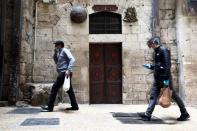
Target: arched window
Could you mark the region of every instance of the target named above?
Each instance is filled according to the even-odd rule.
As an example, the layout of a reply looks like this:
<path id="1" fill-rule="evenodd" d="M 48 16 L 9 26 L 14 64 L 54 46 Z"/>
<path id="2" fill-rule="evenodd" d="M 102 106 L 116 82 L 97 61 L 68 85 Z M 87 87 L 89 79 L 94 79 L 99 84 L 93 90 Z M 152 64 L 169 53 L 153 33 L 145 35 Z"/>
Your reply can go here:
<path id="1" fill-rule="evenodd" d="M 97 12 L 99 13 L 94 13 L 89 15 L 89 34 L 120 34 L 122 33 L 122 29 L 121 16 L 120 14 L 109 12 Z"/>

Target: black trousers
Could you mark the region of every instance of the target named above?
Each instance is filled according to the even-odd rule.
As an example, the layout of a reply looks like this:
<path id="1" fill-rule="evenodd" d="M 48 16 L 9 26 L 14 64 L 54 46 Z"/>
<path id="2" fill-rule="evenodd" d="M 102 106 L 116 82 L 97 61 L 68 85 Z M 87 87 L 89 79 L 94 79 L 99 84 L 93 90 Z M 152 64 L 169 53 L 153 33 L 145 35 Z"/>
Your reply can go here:
<path id="1" fill-rule="evenodd" d="M 148 107 L 146 111 L 146 115 L 149 116 L 151 116 L 153 111 L 154 111 L 155 105 L 157 104 L 157 100 L 160 93 L 160 89 L 163 88 L 164 84 L 163 86 L 163 81 L 161 80 L 155 79 L 153 85 L 151 89 L 150 98 Z M 184 104 L 182 100 L 177 94 L 173 88 L 172 79 L 171 77 L 170 82 L 170 87 L 172 91 L 172 98 L 177 104 L 179 108 L 181 113 L 185 113 L 187 112 Z"/>
<path id="2" fill-rule="evenodd" d="M 58 90 L 61 88 L 64 82 L 65 74 L 65 72 L 61 72 L 61 74 L 60 72 L 55 82 L 52 87 L 51 92 L 49 96 L 48 103 L 48 107 L 52 109 L 53 109 L 55 100 L 57 95 Z M 70 79 L 70 88 L 67 92 L 69 96 L 71 102 L 71 106 L 74 107 L 78 107 L 78 106 L 75 96 L 72 86 L 72 82 L 71 81 L 72 77 L 72 73 L 71 72 Z"/>

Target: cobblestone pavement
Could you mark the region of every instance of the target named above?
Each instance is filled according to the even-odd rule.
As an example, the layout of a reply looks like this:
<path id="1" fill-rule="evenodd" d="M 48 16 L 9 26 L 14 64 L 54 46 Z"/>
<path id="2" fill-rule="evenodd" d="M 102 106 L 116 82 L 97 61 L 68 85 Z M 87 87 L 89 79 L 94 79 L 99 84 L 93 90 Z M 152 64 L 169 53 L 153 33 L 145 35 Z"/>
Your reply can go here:
<path id="1" fill-rule="evenodd" d="M 54 108 L 54 112 L 39 112 L 42 110 L 38 107 L 5 107 L 0 107 L 0 131 L 196 131 L 197 125 L 197 108 L 188 106 L 187 108 L 191 116 L 190 120 L 183 122 L 179 122 L 175 119 L 180 115 L 178 107 L 175 105 L 170 106 L 172 107 L 165 109 L 157 105 L 153 114 L 153 121 L 145 122 L 141 121 L 136 113 L 145 111 L 147 105 L 111 105 L 113 104 L 105 105 L 101 104 L 95 105 L 80 104 L 80 111 L 65 111 L 65 108 L 69 106 L 68 104 L 60 104 Z"/>

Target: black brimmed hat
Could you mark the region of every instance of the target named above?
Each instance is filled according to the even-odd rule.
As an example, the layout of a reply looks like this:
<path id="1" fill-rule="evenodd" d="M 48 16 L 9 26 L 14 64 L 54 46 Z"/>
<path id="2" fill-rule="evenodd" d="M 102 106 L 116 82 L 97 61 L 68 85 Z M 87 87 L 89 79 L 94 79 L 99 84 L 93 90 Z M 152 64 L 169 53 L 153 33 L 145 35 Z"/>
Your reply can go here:
<path id="1" fill-rule="evenodd" d="M 63 48 L 64 46 L 64 42 L 62 41 L 56 41 L 52 44 L 58 45 L 62 45 Z"/>

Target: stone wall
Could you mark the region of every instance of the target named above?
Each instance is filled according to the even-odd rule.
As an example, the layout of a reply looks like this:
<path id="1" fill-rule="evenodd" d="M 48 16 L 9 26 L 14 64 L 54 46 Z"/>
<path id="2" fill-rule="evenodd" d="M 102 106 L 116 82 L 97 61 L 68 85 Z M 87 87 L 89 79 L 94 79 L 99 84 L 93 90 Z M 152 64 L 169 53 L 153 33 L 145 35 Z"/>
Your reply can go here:
<path id="1" fill-rule="evenodd" d="M 165 45 L 169 50 L 170 48 L 171 56 L 171 60 L 172 66 L 171 70 L 173 78 L 173 85 L 176 90 L 179 91 L 178 78 L 178 58 L 177 49 L 176 32 L 176 21 L 175 17 L 176 13 L 176 0 L 159 0 L 159 20 L 160 34 L 161 40 Z"/>
<path id="2" fill-rule="evenodd" d="M 30 99 L 31 95 L 30 93 L 31 91 L 27 86 L 26 88 L 26 83 L 31 82 L 32 82 L 32 78 L 33 60 L 33 52 L 34 34 L 34 19 L 35 15 L 32 13 L 36 10 L 34 10 L 35 3 L 34 0 L 22 0 L 22 21 L 22 36 L 21 40 L 20 59 L 20 70 L 19 79 L 20 77 L 19 88 L 22 90 L 23 94 L 23 99 L 26 100 Z"/>
<path id="3" fill-rule="evenodd" d="M 196 95 L 197 91 L 196 84 L 197 86 L 197 81 L 196 77 L 197 71 L 197 59 L 196 61 L 197 53 L 196 55 L 197 47 L 196 43 L 197 41 L 197 18 L 196 14 L 192 14 L 191 12 L 187 12 L 186 6 L 183 0 L 179 0 L 178 2 L 177 0 L 177 8 L 176 12 L 177 12 L 176 18 L 177 22 L 176 26 L 177 30 L 177 41 L 178 45 L 179 63 L 180 63 L 179 67 L 180 71 L 179 80 L 180 85 L 179 86 L 181 90 L 181 94 L 188 104 L 197 104 L 197 99 Z"/>
<path id="4" fill-rule="evenodd" d="M 100 0 L 78 1 L 70 0 L 72 1 L 63 0 L 59 0 L 57 4 L 48 4 L 38 3 L 38 25 L 36 33 L 36 56 L 34 70 L 34 74 L 33 78 L 35 82 L 45 82 L 54 81 L 56 78 L 55 66 L 52 57 L 54 48 L 52 42 L 56 40 L 64 40 L 66 47 L 68 47 L 76 58 L 76 62 L 74 67 L 73 84 L 74 89 L 76 93 L 77 98 L 80 103 L 89 103 L 89 44 L 93 42 L 121 42 L 122 46 L 123 68 L 123 103 L 131 103 L 136 104 L 143 103 L 147 102 L 147 92 L 149 89 L 151 78 L 153 77 L 148 75 L 150 72 L 141 66 L 146 62 L 151 62 L 152 59 L 151 56 L 152 51 L 147 48 L 146 43 L 147 39 L 151 37 L 151 10 L 152 6 L 151 4 L 151 0 L 141 1 L 128 1 L 112 0 L 104 1 Z M 106 35 L 98 34 L 100 35 L 89 35 L 89 21 L 88 17 L 87 20 L 81 24 L 76 24 L 71 22 L 70 17 L 71 6 L 78 4 L 85 6 L 87 8 L 88 14 L 94 13 L 91 7 L 95 4 L 105 5 L 114 4 L 118 6 L 118 9 L 115 13 L 121 14 L 123 19 L 125 15 L 125 12 L 128 7 L 136 7 L 137 17 L 138 21 L 134 23 L 127 23 L 122 20 L 122 34 L 118 34 L 114 35 L 110 34 Z"/>
<path id="5" fill-rule="evenodd" d="M 37 12 L 36 14 L 37 18 L 35 28 L 35 43 L 27 48 L 31 50 L 28 54 L 33 54 L 33 58 L 29 60 L 29 64 L 22 62 L 21 65 L 21 69 L 34 68 L 28 73 L 33 74 L 32 81 L 37 83 L 40 82 L 44 83 L 53 82 L 56 78 L 55 65 L 52 58 L 54 48 L 52 43 L 56 40 L 62 40 L 65 42 L 65 46 L 69 48 L 76 58 L 76 62 L 74 68 L 73 84 L 76 95 L 79 102 L 84 103 L 89 102 L 89 44 L 96 42 L 118 42 L 122 43 L 123 71 L 123 103 L 134 103 L 132 104 L 146 103 L 152 81 L 152 74 L 147 70 L 143 69 L 141 65 L 144 63 L 152 63 L 152 51 L 147 48 L 146 43 L 147 39 L 151 37 L 152 32 L 151 31 L 152 18 L 151 14 L 152 6 L 151 0 L 145 1 L 125 1 L 123 2 L 118 0 L 104 1 L 99 0 L 89 1 L 59 0 L 57 4 L 45 4 L 41 2 L 37 2 Z M 138 22 L 132 23 L 127 23 L 122 20 L 122 34 L 110 35 L 111 34 L 105 35 L 100 34 L 98 35 L 89 35 L 89 18 L 81 24 L 72 23 L 70 19 L 70 13 L 72 6 L 77 4 L 85 6 L 89 14 L 95 13 L 94 12 L 91 7 L 96 4 L 99 5 L 105 5 L 114 4 L 118 6 L 118 9 L 115 13 L 121 14 L 123 20 L 126 9 L 129 7 L 135 7 L 136 9 Z M 159 29 L 162 42 L 169 48 L 171 49 L 172 61 L 172 68 L 174 86 L 178 91 L 178 74 L 177 63 L 178 59 L 177 55 L 176 32 L 176 22 L 175 18 L 176 0 L 159 0 Z M 21 74 L 21 78 L 28 78 L 22 76 Z M 27 54 L 22 56 L 28 56 Z"/>

